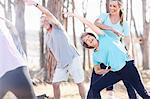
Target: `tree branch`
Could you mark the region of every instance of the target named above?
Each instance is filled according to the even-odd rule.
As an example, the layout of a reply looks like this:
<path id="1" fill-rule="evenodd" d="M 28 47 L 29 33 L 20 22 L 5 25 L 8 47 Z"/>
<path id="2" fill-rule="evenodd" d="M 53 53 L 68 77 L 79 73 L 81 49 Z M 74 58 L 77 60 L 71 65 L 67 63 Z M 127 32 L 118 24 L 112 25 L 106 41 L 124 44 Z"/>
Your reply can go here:
<path id="1" fill-rule="evenodd" d="M 15 3 L 11 1 L 10 3 L 11 3 L 14 7 Z"/>
<path id="2" fill-rule="evenodd" d="M 4 4 L 1 2 L 0 1 L 0 5 L 4 8 Z"/>

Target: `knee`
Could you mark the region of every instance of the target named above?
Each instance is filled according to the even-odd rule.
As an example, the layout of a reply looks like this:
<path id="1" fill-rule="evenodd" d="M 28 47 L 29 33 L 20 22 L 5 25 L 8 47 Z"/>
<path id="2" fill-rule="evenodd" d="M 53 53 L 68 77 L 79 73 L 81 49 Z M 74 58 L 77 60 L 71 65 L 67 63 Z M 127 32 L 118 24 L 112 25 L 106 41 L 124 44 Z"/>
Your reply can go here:
<path id="1" fill-rule="evenodd" d="M 96 93 L 98 93 L 102 90 L 96 86 L 90 86 L 90 91 Z"/>
<path id="2" fill-rule="evenodd" d="M 59 89 L 60 87 L 60 83 L 56 83 L 52 84 L 54 89 Z"/>
<path id="3" fill-rule="evenodd" d="M 81 83 L 77 83 L 78 88 L 79 87 L 83 87 L 84 85 L 82 81 Z"/>

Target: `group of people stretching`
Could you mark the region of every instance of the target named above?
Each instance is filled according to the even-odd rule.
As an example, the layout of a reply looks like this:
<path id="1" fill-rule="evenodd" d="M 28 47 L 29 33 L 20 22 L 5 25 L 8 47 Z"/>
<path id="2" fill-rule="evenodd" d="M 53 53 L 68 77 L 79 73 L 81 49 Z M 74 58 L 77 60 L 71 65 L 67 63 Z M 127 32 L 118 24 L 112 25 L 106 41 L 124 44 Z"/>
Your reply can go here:
<path id="1" fill-rule="evenodd" d="M 92 57 L 93 59 L 93 66 L 94 64 L 93 71 L 91 77 L 90 87 L 87 96 L 85 91 L 84 82 L 84 72 L 80 56 L 74 45 L 72 45 L 63 26 L 52 13 L 41 5 L 31 0 L 24 0 L 28 5 L 32 5 L 38 8 L 43 14 L 41 18 L 41 25 L 47 30 L 46 39 L 46 45 L 53 55 L 56 60 L 56 66 L 54 74 L 53 73 L 52 83 L 54 94 L 54 99 L 60 99 L 61 95 L 60 87 L 60 83 L 67 80 L 70 73 L 74 81 L 78 85 L 79 93 L 82 99 L 101 99 L 101 95 L 100 93 L 105 87 L 109 93 L 109 95 L 113 95 L 113 85 L 121 80 L 122 80 L 126 88 L 128 93 L 129 99 L 137 99 L 136 92 L 144 99 L 150 99 L 150 96 L 144 87 L 141 78 L 137 69 L 134 64 L 134 60 L 132 60 L 128 54 L 127 50 L 120 40 L 122 38 L 127 38 L 129 34 L 129 31 L 127 23 L 123 18 L 122 5 L 121 1 L 115 0 L 110 0 L 109 5 L 109 13 L 104 13 L 99 16 L 93 23 L 82 17 L 74 13 L 66 13 L 67 16 L 76 18 L 89 27 L 94 33 L 87 32 L 82 34 L 80 38 L 81 44 L 84 47 L 88 49 L 93 49 Z M 19 99 L 36 99 L 31 80 L 28 70 L 27 66 L 22 56 L 15 45 L 13 39 L 10 34 L 0 28 L 0 99 L 2 99 L 9 90 Z M 1 18 L 0 20 L 6 21 Z"/>

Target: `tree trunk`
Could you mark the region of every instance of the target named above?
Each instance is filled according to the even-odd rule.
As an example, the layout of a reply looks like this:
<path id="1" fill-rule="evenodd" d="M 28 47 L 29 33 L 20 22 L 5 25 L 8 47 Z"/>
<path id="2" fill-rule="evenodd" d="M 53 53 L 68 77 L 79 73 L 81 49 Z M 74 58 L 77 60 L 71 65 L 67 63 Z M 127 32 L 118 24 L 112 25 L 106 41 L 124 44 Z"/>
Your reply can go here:
<path id="1" fill-rule="evenodd" d="M 74 17 L 72 17 L 73 25 L 73 38 L 75 47 L 77 48 L 76 39 L 75 26 L 75 21 Z M 74 14 L 75 6 L 74 0 L 72 0 L 72 11 Z"/>
<path id="2" fill-rule="evenodd" d="M 23 1 L 24 0 L 15 0 L 14 3 L 16 5 L 14 5 L 16 17 L 15 24 L 17 31 L 18 31 L 21 42 L 22 45 L 25 52 L 26 54 L 26 44 L 25 29 L 25 24 L 24 15 L 25 9 L 25 5 Z"/>
<path id="3" fill-rule="evenodd" d="M 4 3 L 4 11 L 6 19 L 10 20 L 11 22 L 12 20 L 12 15 L 11 4 L 11 0 L 5 0 Z"/>
<path id="4" fill-rule="evenodd" d="M 146 14 L 147 12 L 146 5 L 147 7 L 146 0 L 142 0 L 143 14 L 143 43 L 141 44 L 142 48 L 143 60 L 143 69 L 145 70 L 150 69 L 150 65 L 149 60 L 150 62 L 149 49 L 150 51 L 149 46 L 149 40 L 150 26 L 150 20 L 148 21 L 146 21 Z"/>
<path id="5" fill-rule="evenodd" d="M 63 19 L 62 18 L 62 12 L 63 4 L 63 0 L 48 0 L 47 7 L 50 12 L 62 23 Z"/>
<path id="6" fill-rule="evenodd" d="M 63 7 L 63 12 L 65 13 L 69 11 L 69 0 L 64 0 L 63 4 L 64 2 Z M 67 30 L 68 28 L 68 17 L 64 17 L 64 14 L 63 17 L 63 25 L 66 31 L 69 31 Z M 66 4 L 66 5 L 65 6 L 65 4 Z"/>
<path id="7" fill-rule="evenodd" d="M 87 70 L 91 68 L 90 65 L 91 67 L 90 59 L 89 61 L 90 58 L 89 51 L 89 49 L 87 53 L 89 54 L 86 54 L 86 50 L 87 49 L 83 48 L 83 68 L 84 70 L 88 69 Z M 82 2 L 83 16 L 85 18 L 86 18 L 87 12 L 87 7 L 86 9 L 88 2 L 88 0 L 86 0 Z M 85 24 L 83 24 L 84 28 L 84 32 L 86 32 L 86 28 Z M 88 63 L 86 64 L 86 60 Z M 86 65 L 88 66 L 86 69 Z"/>
<path id="8" fill-rule="evenodd" d="M 39 38 L 40 42 L 40 64 L 41 68 L 45 66 L 45 62 L 44 49 L 44 34 L 43 27 L 40 27 L 39 37 L 40 39 Z M 45 0 L 42 0 L 42 5 L 45 6 Z"/>

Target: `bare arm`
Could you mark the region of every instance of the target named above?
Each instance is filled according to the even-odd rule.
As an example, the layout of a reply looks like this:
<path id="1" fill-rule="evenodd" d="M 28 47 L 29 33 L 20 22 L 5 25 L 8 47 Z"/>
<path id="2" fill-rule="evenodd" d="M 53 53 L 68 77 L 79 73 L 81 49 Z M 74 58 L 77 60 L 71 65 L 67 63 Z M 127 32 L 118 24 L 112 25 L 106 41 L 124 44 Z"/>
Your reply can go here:
<path id="1" fill-rule="evenodd" d="M 43 5 L 38 4 L 37 7 L 40 11 L 46 15 L 51 22 L 57 25 L 61 25 L 61 24 L 56 18 L 49 10 L 42 6 Z"/>
<path id="2" fill-rule="evenodd" d="M 112 70 L 110 69 L 102 69 L 99 65 L 95 65 L 94 68 L 95 73 L 101 75 L 101 74 L 105 74 L 109 72 L 110 71 Z"/>
<path id="3" fill-rule="evenodd" d="M 91 22 L 84 18 L 80 16 L 73 13 L 67 13 L 68 16 L 76 17 L 78 19 L 83 23 L 89 27 L 90 28 L 92 28 L 90 29 L 96 33 L 96 34 L 100 35 L 101 34 L 102 36 L 103 32 L 99 31 L 101 30 Z"/>
<path id="4" fill-rule="evenodd" d="M 107 25 L 102 24 L 101 20 L 99 18 L 95 20 L 94 24 L 101 29 L 105 30 L 109 30 L 116 34 L 118 36 L 124 36 L 123 33 L 121 33 L 115 30 L 111 27 Z"/>
<path id="5" fill-rule="evenodd" d="M 94 23 L 97 27 L 102 28 L 100 29 L 108 30 L 112 31 L 112 27 L 102 24 L 101 20 L 98 18 L 97 18 Z"/>
<path id="6" fill-rule="evenodd" d="M 32 0 L 23 0 L 29 5 L 33 5 L 37 7 L 40 11 L 48 17 L 49 21 L 59 26 L 61 25 L 61 24 L 53 14 L 47 9 L 41 5 Z"/>

